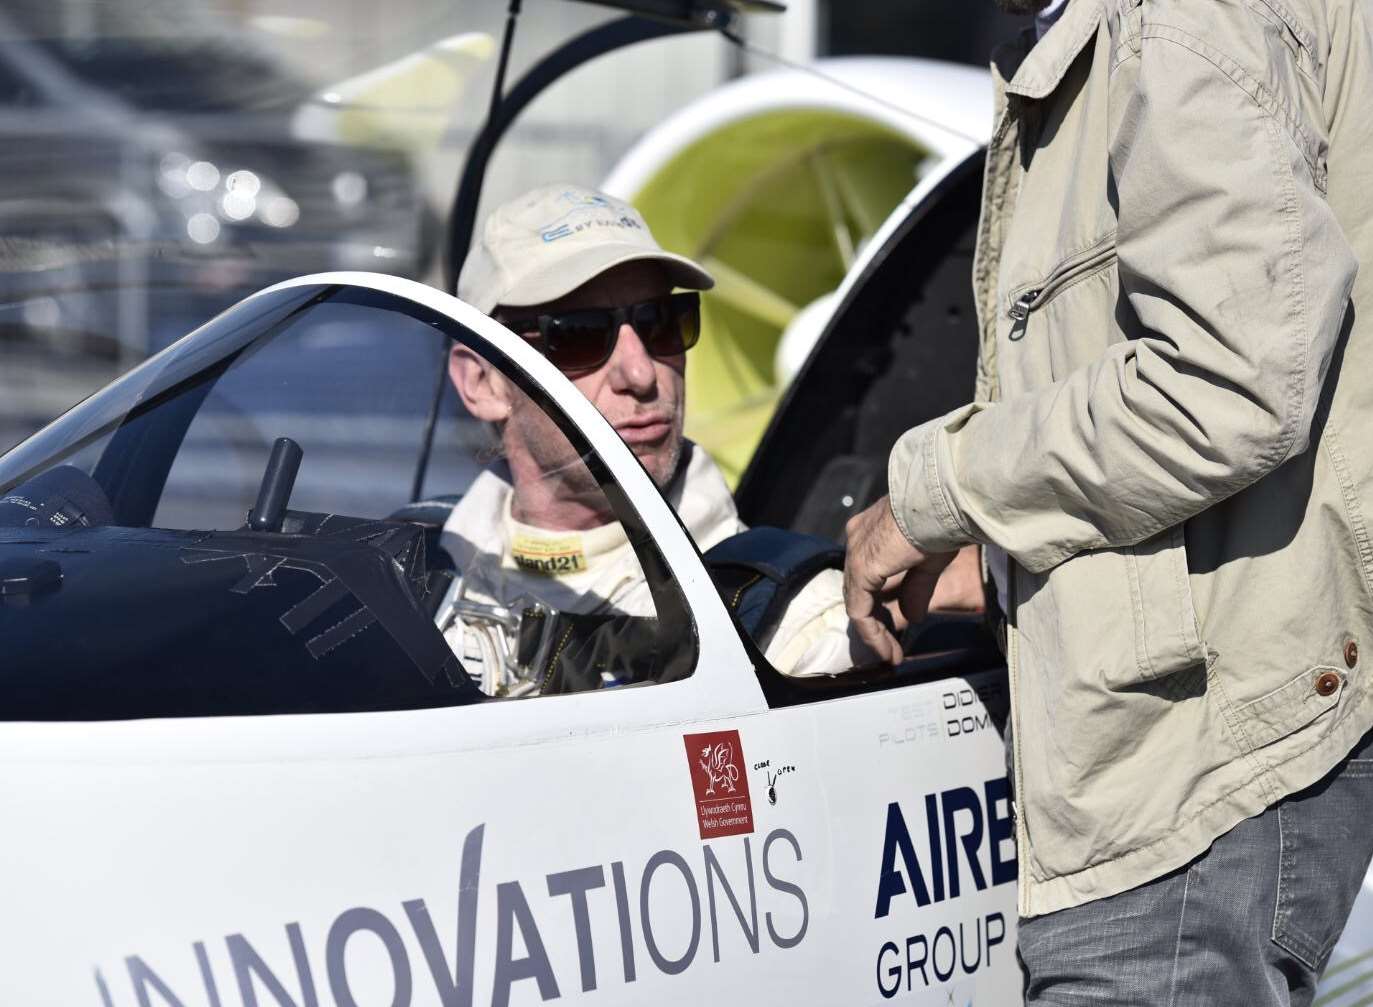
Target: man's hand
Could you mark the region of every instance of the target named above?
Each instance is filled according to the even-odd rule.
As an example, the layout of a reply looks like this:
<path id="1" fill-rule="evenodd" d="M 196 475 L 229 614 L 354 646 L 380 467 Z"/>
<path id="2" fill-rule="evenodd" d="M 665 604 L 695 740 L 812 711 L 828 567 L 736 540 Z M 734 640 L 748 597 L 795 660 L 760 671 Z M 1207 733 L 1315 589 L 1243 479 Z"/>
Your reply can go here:
<path id="1" fill-rule="evenodd" d="M 881 657 L 893 664 L 899 663 L 903 656 L 899 642 L 881 617 L 885 602 L 897 600 L 901 612 L 909 622 L 919 622 L 926 614 L 940 574 L 958 553 L 927 554 L 910 544 L 895 522 L 888 498 L 884 496 L 869 508 L 850 519 L 846 524 L 847 552 L 844 573 L 844 594 L 847 613 L 860 638 Z"/>
<path id="2" fill-rule="evenodd" d="M 965 614 L 980 614 L 985 612 L 985 596 L 981 558 L 981 545 L 970 544 L 962 547 L 940 575 L 928 607 L 930 612 Z"/>

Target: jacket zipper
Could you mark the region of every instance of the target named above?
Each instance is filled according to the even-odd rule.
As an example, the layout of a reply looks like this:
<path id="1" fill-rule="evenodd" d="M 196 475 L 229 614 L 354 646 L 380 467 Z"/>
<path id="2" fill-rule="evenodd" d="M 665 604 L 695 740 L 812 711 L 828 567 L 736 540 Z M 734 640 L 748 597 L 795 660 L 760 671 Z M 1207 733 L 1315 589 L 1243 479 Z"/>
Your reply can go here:
<path id="1" fill-rule="evenodd" d="M 1024 288 L 1012 295 L 1008 313 L 1009 317 L 1016 321 L 1025 321 L 1031 312 L 1038 309 L 1069 284 L 1107 267 L 1115 260 L 1117 254 L 1113 235 L 1110 240 L 1099 244 L 1083 253 L 1064 262 L 1041 282 L 1028 288 Z"/>
<path id="2" fill-rule="evenodd" d="M 1012 738 L 1012 811 L 1018 866 L 1017 898 L 1019 915 L 1028 916 L 1029 902 L 1026 880 L 1026 867 L 1029 850 L 1028 833 L 1024 818 L 1023 761 L 1021 754 L 1021 723 L 1017 712 L 1018 680 L 1018 631 L 1007 615 L 1006 628 L 1006 650 Z M 1014 612 L 1016 603 L 1016 562 L 1008 557 L 1007 570 L 1007 605 Z"/>

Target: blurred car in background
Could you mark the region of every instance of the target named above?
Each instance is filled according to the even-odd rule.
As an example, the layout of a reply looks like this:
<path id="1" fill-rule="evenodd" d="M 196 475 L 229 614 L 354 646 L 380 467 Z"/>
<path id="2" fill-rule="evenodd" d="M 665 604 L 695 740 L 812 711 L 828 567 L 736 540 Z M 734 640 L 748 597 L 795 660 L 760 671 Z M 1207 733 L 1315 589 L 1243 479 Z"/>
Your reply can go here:
<path id="1" fill-rule="evenodd" d="M 423 196 L 410 155 L 400 149 L 326 142 L 295 129 L 297 111 L 318 99 L 320 85 L 286 66 L 252 36 L 204 9 L 155 3 L 103 6 L 20 3 L 0 12 L 0 365 L 0 445 L 9 445 L 128 367 L 267 282 L 320 269 L 365 269 L 412 277 L 423 276 L 435 245 L 435 215 Z"/>

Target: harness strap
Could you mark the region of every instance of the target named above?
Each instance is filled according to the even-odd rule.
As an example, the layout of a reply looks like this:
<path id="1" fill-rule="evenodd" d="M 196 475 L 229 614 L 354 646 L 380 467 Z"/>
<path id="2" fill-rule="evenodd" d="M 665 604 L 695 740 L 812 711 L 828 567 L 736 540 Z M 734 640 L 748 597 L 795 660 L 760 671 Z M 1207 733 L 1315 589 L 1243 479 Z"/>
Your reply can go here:
<path id="1" fill-rule="evenodd" d="M 830 540 L 778 528 L 759 526 L 728 538 L 705 553 L 704 560 L 722 598 L 761 651 L 767 648 L 789 604 L 806 584 L 823 570 L 843 568 L 844 550 Z"/>

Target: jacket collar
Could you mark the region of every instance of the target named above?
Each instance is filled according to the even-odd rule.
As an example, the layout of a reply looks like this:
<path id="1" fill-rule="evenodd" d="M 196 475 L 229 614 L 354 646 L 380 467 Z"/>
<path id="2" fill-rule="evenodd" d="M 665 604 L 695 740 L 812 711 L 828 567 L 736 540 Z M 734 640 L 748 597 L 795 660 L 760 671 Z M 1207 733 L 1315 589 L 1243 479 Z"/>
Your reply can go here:
<path id="1" fill-rule="evenodd" d="M 1005 87 L 1006 93 L 1032 99 L 1042 99 L 1057 87 L 1069 67 L 1096 32 L 1103 16 L 1105 0 L 1070 0 L 1059 20 L 1042 39 L 1032 45 Z M 1021 45 L 1029 44 L 1034 37 L 1032 28 L 1022 39 Z M 999 60 L 1002 68 L 1007 65 Z"/>

